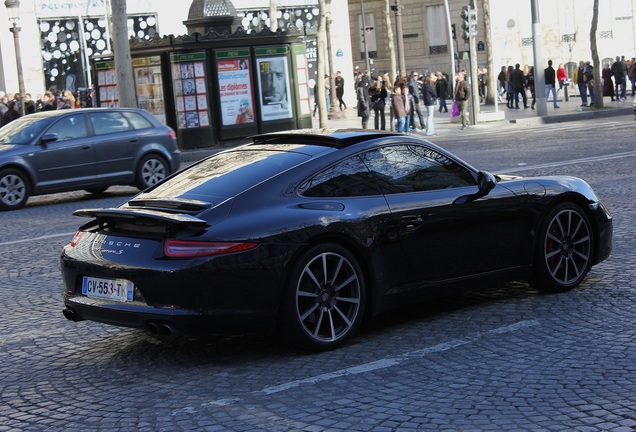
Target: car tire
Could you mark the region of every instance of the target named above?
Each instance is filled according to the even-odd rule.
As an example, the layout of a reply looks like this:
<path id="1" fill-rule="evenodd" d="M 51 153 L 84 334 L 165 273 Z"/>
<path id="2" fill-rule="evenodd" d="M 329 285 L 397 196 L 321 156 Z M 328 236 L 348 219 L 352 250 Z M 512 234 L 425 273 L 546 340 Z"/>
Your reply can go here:
<path id="1" fill-rule="evenodd" d="M 141 190 L 147 189 L 149 187 L 153 186 L 168 176 L 169 172 L 168 165 L 164 158 L 158 155 L 151 154 L 144 157 L 140 162 L 137 171 L 137 177 L 136 186 Z"/>
<path id="2" fill-rule="evenodd" d="M 588 217 L 580 207 L 572 203 L 563 203 L 553 209 L 548 213 L 540 230 L 537 240 L 537 246 L 532 284 L 538 289 L 545 292 L 563 292 L 571 290 L 580 284 L 591 268 L 594 248 L 594 241 L 593 230 Z"/>
<path id="3" fill-rule="evenodd" d="M 293 346 L 314 351 L 324 351 L 336 348 L 355 334 L 363 319 L 366 297 L 366 290 L 363 272 L 354 256 L 344 247 L 334 244 L 322 244 L 310 248 L 298 259 L 289 276 L 285 297 L 282 325 L 286 338 Z"/>
<path id="4" fill-rule="evenodd" d="M 6 169 L 1 171 L 0 172 L 0 210 L 15 210 L 23 207 L 26 203 L 30 195 L 30 184 L 26 177 L 21 171 L 14 169 Z"/>

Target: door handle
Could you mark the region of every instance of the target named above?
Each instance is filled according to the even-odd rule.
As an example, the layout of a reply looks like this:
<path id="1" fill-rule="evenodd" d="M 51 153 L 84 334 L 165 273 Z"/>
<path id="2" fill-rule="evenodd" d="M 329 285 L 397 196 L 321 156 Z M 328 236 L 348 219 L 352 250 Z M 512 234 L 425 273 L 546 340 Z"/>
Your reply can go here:
<path id="1" fill-rule="evenodd" d="M 416 228 L 420 226 L 424 223 L 423 219 L 419 216 L 405 216 L 401 218 L 401 224 L 407 229 L 412 229 Z"/>

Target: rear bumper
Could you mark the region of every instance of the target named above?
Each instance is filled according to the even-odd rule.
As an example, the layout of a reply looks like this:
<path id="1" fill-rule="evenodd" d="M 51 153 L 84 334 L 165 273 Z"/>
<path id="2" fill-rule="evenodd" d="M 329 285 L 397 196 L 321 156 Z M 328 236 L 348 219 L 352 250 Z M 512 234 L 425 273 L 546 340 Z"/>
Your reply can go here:
<path id="1" fill-rule="evenodd" d="M 158 325 L 169 325 L 181 333 L 193 334 L 202 333 L 236 334 L 245 333 L 270 333 L 274 331 L 276 324 L 276 319 L 274 315 L 265 316 L 247 312 L 233 311 L 229 313 L 225 311 L 201 311 L 166 309 L 157 308 L 138 304 L 128 304 L 103 301 L 81 296 L 65 296 L 64 304 L 68 312 L 64 314 L 68 319 L 72 315 L 75 321 L 88 320 L 116 326 L 145 329 L 152 329 Z M 69 309 L 73 314 L 68 314 Z"/>

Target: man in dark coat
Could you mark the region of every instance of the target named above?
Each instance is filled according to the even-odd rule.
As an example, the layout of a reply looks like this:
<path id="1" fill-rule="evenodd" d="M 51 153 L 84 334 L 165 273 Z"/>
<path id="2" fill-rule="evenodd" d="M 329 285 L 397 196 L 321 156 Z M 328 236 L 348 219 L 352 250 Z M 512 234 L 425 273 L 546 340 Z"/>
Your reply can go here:
<path id="1" fill-rule="evenodd" d="M 345 111 L 346 109 L 347 111 L 347 106 L 343 99 L 344 91 L 344 87 L 345 83 L 340 71 L 337 71 L 336 74 L 335 80 L 336 94 L 338 101 L 340 110 L 343 111 L 343 106 Z"/>
<path id="2" fill-rule="evenodd" d="M 513 89 L 515 105 L 515 109 L 519 109 L 519 94 L 521 94 L 523 100 L 524 108 L 528 108 L 527 100 L 527 96 L 525 92 L 525 88 L 524 84 L 525 78 L 523 72 L 520 68 L 520 64 L 517 63 L 514 70 L 511 73 L 511 82 Z"/>
<path id="3" fill-rule="evenodd" d="M 546 103 L 548 99 L 551 91 L 553 95 L 553 105 L 555 109 L 560 108 L 557 104 L 556 78 L 556 72 L 551 64 L 553 64 L 552 60 L 548 60 L 548 67 L 544 69 L 545 85 Z"/>

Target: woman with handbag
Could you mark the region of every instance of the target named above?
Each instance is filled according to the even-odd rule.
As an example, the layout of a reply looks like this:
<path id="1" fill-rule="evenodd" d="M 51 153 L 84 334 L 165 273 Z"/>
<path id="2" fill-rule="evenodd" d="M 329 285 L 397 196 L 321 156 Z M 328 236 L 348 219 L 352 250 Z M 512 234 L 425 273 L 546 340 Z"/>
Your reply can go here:
<path id="1" fill-rule="evenodd" d="M 380 75 L 371 88 L 369 89 L 369 93 L 371 102 L 371 106 L 374 112 L 374 130 L 386 130 L 385 107 L 387 96 L 386 84 Z"/>

